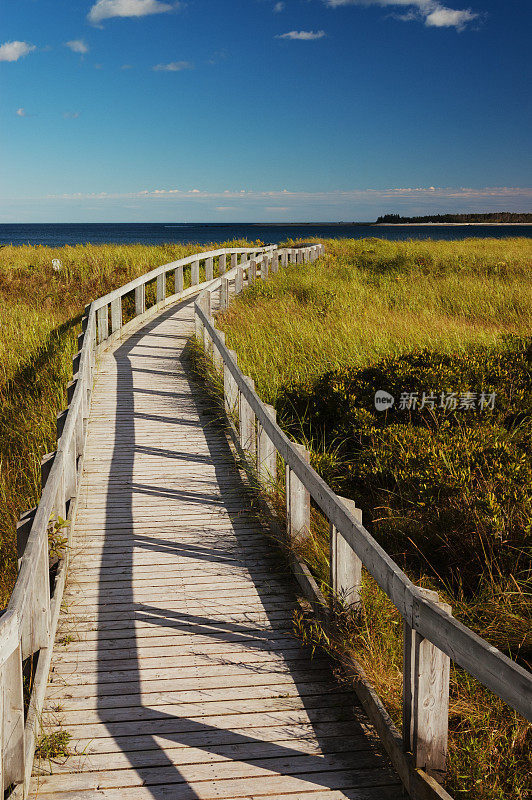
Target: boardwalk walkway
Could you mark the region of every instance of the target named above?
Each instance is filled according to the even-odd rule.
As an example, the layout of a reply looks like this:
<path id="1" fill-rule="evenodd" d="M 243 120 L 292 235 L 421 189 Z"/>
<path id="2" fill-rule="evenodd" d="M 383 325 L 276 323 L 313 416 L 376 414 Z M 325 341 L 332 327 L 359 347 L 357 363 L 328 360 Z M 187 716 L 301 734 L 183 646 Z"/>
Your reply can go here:
<path id="1" fill-rule="evenodd" d="M 102 357 L 93 399 L 69 579 L 53 657 L 44 724 L 70 732 L 72 756 L 36 764 L 30 797 L 63 800 L 194 800 L 245 798 L 306 800 L 390 800 L 403 797 L 402 790 L 356 700 L 336 685 L 325 657 L 311 658 L 291 633 L 291 613 L 295 603 L 294 586 L 253 515 L 250 496 L 234 462 L 224 434 L 209 411 L 209 401 L 187 366 L 186 345 L 193 328 L 191 302 L 169 309 Z"/>

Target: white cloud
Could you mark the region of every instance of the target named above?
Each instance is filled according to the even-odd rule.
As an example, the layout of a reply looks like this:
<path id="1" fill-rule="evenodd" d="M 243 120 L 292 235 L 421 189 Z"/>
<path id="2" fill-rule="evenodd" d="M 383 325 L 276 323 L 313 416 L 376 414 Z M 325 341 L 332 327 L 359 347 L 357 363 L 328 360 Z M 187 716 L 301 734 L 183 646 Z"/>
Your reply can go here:
<path id="1" fill-rule="evenodd" d="M 298 31 L 294 30 L 289 32 L 282 34 L 277 35 L 276 38 L 290 40 L 311 41 L 320 39 L 326 36 L 325 32 L 322 30 L 314 32 L 315 31 Z"/>
<path id="2" fill-rule="evenodd" d="M 159 0 L 98 0 L 90 10 L 88 16 L 88 20 L 96 25 L 103 20 L 115 17 L 141 17 L 154 14 L 169 12 L 173 6 Z"/>
<path id="3" fill-rule="evenodd" d="M 79 118 L 81 112 L 77 111 L 75 112 L 64 112 L 62 116 L 63 116 L 64 119 L 75 119 Z"/>
<path id="4" fill-rule="evenodd" d="M 35 45 L 21 41 L 12 41 L 4 43 L 0 47 L 0 61 L 9 62 L 14 62 L 25 56 L 36 49 Z"/>
<path id="5" fill-rule="evenodd" d="M 123 64 L 121 67 L 122 70 L 129 70 L 133 68 L 133 65 L 129 64 Z"/>
<path id="6" fill-rule="evenodd" d="M 28 115 L 25 109 L 21 107 L 22 108 L 18 108 L 16 112 L 16 115 L 20 117 L 27 117 Z"/>
<path id="7" fill-rule="evenodd" d="M 425 19 L 425 25 L 436 27 L 455 27 L 459 30 L 463 29 L 467 23 L 479 16 L 473 13 L 469 9 L 465 10 L 454 10 L 444 7 L 440 7 L 428 14 Z"/>
<path id="8" fill-rule="evenodd" d="M 281 2 L 276 2 L 273 8 L 274 13 L 278 13 L 282 12 L 285 8 L 285 3 L 280 1 Z"/>
<path id="9" fill-rule="evenodd" d="M 69 48 L 73 52 L 77 53 L 82 54 L 89 52 L 89 48 L 82 38 L 77 40 L 72 40 L 65 42 L 65 46 Z"/>
<path id="10" fill-rule="evenodd" d="M 469 9 L 456 10 L 447 7 L 437 0 L 323 0 L 326 5 L 332 8 L 344 7 L 350 5 L 390 7 L 400 7 L 409 9 L 403 14 L 397 17 L 403 21 L 420 20 L 424 22 L 427 27 L 454 27 L 458 30 L 462 30 L 467 24 L 480 16 Z"/>
<path id="11" fill-rule="evenodd" d="M 165 64 L 158 64 L 151 68 L 155 71 L 163 71 L 176 72 L 191 69 L 193 69 L 193 65 L 189 62 L 185 61 L 180 61 L 178 62 L 172 62 Z"/>

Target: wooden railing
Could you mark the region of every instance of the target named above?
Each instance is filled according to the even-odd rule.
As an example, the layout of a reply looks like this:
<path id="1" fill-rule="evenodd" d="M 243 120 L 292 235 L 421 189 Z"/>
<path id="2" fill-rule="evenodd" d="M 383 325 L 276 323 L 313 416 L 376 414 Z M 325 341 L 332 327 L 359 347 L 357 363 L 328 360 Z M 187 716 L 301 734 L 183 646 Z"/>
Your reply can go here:
<path id="1" fill-rule="evenodd" d="M 219 307 L 223 310 L 227 305 L 229 294 L 228 275 L 200 294 L 195 304 L 196 334 L 223 380 L 225 406 L 236 443 L 259 482 L 276 482 L 279 457 L 286 469 L 286 537 L 289 545 L 300 537 L 309 535 L 311 501 L 330 523 L 330 586 L 340 601 L 360 606 L 362 571 L 363 566 L 399 611 L 404 624 L 403 699 L 403 732 L 401 736 L 356 661 L 352 659 L 348 670 L 355 679 L 354 687 L 375 726 L 408 792 L 415 798 L 450 798 L 436 779 L 442 779 L 446 766 L 450 659 L 459 665 L 528 720 L 532 722 L 532 675 L 453 617 L 449 606 L 440 602 L 437 593 L 422 589 L 413 583 L 362 525 L 362 515 L 353 502 L 337 496 L 310 466 L 308 453 L 303 446 L 290 440 L 276 423 L 275 410 L 262 402 L 254 390 L 254 382 L 240 371 L 236 353 L 226 347 L 224 334 L 215 326 L 213 292 L 219 291 Z M 320 618 L 327 624 L 332 624 L 333 616 L 326 600 L 305 564 L 295 555 L 297 548 L 292 549 L 291 565 L 305 595 Z M 241 293 L 246 278 L 249 285 L 260 278 L 264 280 L 278 268 L 278 255 L 274 252 L 271 260 L 268 256 L 233 271 L 234 293 Z M 297 251 L 298 260 L 313 260 L 322 247 L 318 246 Z"/>
<path id="2" fill-rule="evenodd" d="M 202 287 L 214 282 L 219 285 L 221 278 L 214 279 L 214 272 L 223 275 L 230 263 L 232 271 L 241 263 L 259 255 L 276 251 L 275 245 L 262 248 L 227 248 L 198 254 L 161 266 L 96 300 L 86 308 L 78 341 L 78 351 L 73 360 L 73 379 L 67 388 L 68 408 L 57 417 L 57 450 L 44 458 L 41 466 L 42 495 L 38 506 L 22 516 L 17 529 L 17 543 L 19 554 L 19 572 L 8 606 L 0 617 L 0 793 L 14 787 L 13 797 L 26 797 L 40 723 L 52 652 L 67 570 L 70 533 L 74 523 L 96 359 L 99 351 L 166 306 L 194 295 Z M 68 540 L 52 582 L 50 578 L 49 538 L 59 540 L 63 536 Z M 155 280 L 154 304 L 146 310 L 146 286 Z M 125 321 L 123 302 L 129 295 L 130 319 Z M 173 274 L 173 291 L 167 296 L 167 284 Z"/>

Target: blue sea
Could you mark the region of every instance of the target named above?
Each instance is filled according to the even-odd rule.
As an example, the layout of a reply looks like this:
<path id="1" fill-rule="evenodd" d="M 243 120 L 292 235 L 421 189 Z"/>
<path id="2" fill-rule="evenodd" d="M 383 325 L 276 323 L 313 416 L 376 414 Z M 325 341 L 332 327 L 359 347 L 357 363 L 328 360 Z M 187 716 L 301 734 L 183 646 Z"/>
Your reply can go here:
<path id="1" fill-rule="evenodd" d="M 197 243 L 202 245 L 236 239 L 259 240 L 265 243 L 277 243 L 290 239 L 304 239 L 313 237 L 330 238 L 360 238 L 373 237 L 392 240 L 425 239 L 452 240 L 473 237 L 490 237 L 501 238 L 515 236 L 532 237 L 532 225 L 483 225 L 379 226 L 369 223 L 287 223 L 281 224 L 259 223 L 182 223 L 163 223 L 92 223 L 0 224 L 0 245 L 44 245 L 53 247 L 88 243 L 99 244 L 109 243 L 122 244 L 139 243 L 149 245 L 168 243 Z"/>

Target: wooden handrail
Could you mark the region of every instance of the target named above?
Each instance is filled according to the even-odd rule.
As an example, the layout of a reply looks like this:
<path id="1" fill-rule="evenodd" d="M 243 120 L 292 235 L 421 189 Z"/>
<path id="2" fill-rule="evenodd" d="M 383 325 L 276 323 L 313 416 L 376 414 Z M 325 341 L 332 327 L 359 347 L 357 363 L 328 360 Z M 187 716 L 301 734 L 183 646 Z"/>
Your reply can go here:
<path id="1" fill-rule="evenodd" d="M 212 276 L 213 260 L 218 257 L 220 271 L 225 273 L 227 255 L 231 257 L 232 267 L 227 273 L 230 277 L 238 268 L 238 256 L 269 254 L 277 250 L 276 244 L 258 248 L 226 248 L 198 253 L 158 267 L 92 302 L 85 310 L 79 342 L 80 349 L 73 359 L 74 380 L 69 387 L 69 407 L 61 416 L 61 429 L 51 469 L 43 470 L 43 489 L 20 562 L 18 576 L 7 607 L 0 617 L 0 694 L 4 701 L 0 703 L 0 793 L 15 784 L 14 797 L 25 797 L 28 790 L 55 634 L 68 563 L 70 532 L 75 520 L 78 487 L 82 471 L 86 426 L 90 408 L 95 362 L 98 352 L 167 305 L 194 295 L 203 287 L 220 285 L 221 278 Z M 48 540 L 49 529 L 61 518 L 69 522 L 68 542 L 50 598 Z M 135 316 L 127 323 L 123 322 L 121 299 L 130 292 L 139 290 L 145 299 L 145 284 L 158 278 L 156 303 L 146 311 L 144 302 L 135 303 Z M 38 666 L 34 676 L 29 708 L 25 717 L 22 667 L 24 660 L 39 652 Z M 165 275 L 176 270 L 176 292 L 167 298 Z M 191 264 L 191 286 L 184 288 L 183 268 Z M 206 280 L 199 284 L 199 261 L 205 261 Z M 112 331 L 108 330 L 109 307 L 111 311 Z"/>
<path id="2" fill-rule="evenodd" d="M 362 525 L 360 514 L 345 500 L 338 497 L 311 466 L 298 445 L 290 440 L 277 424 L 271 408 L 261 401 L 254 389 L 253 382 L 239 370 L 236 354 L 227 348 L 224 334 L 217 330 L 212 315 L 206 310 L 213 307 L 212 298 L 205 302 L 204 294 L 213 292 L 217 287 L 211 286 L 195 302 L 196 328 L 216 365 L 221 365 L 224 373 L 225 410 L 235 405 L 240 412 L 253 418 L 245 424 L 246 429 L 258 428 L 285 463 L 288 477 L 300 484 L 300 496 L 308 495 L 329 521 L 331 526 L 392 602 L 402 616 L 405 627 L 405 659 L 411 657 L 411 636 L 415 635 L 414 646 L 419 650 L 419 644 L 426 641 L 435 651 L 426 658 L 433 661 L 438 651 L 445 655 L 440 667 L 448 676 L 447 657 L 459 665 L 527 719 L 532 722 L 532 675 L 453 617 L 448 606 L 440 602 L 436 594 L 417 587 Z M 441 743 L 435 742 L 432 754 L 427 757 L 424 741 L 424 758 L 434 759 L 434 765 L 415 763 L 416 767 L 425 766 L 435 775 L 441 773 L 445 758 L 447 719 L 438 723 L 443 732 L 443 755 Z M 314 607 L 321 608 L 326 604 L 314 581 L 309 578 L 308 570 L 296 559 L 296 573 Z M 256 465 L 257 442 L 243 442 L 241 425 L 239 446 Z M 447 713 L 448 686 L 442 689 L 440 709 L 436 701 L 433 714 Z M 257 268 L 253 262 L 247 270 L 249 284 L 257 279 Z M 435 732 L 419 730 L 416 735 L 420 743 Z M 301 506 L 296 513 L 310 525 L 310 514 L 308 510 L 302 516 Z M 410 696 L 409 702 L 417 703 L 420 697 L 411 697 L 410 687 L 405 687 L 405 695 Z M 302 251 L 305 259 L 313 259 L 313 247 Z M 406 708 L 405 719 L 413 719 L 413 708 Z M 242 289 L 243 283 L 242 279 L 234 284 L 238 294 Z M 403 731 L 404 740 L 412 742 L 409 731 Z M 417 674 L 411 678 L 419 683 L 424 677 Z M 331 586 L 336 565 L 331 563 Z M 290 527 L 290 512 L 287 507 L 287 523 Z M 267 277 L 268 269 L 262 271 L 263 279 Z"/>

